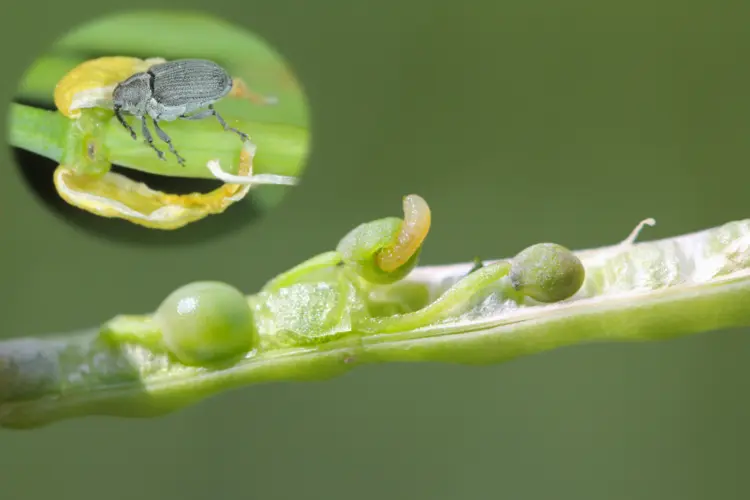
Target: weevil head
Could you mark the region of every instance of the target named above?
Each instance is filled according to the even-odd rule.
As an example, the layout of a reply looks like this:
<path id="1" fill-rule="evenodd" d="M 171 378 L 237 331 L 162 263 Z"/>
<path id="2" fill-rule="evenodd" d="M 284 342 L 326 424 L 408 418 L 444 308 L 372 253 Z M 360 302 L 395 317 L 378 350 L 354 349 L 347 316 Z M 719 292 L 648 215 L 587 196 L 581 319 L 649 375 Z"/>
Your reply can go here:
<path id="1" fill-rule="evenodd" d="M 144 116 L 146 113 L 147 105 L 152 96 L 151 83 L 152 76 L 146 72 L 141 73 L 137 73 L 117 85 L 113 92 L 112 98 L 115 109 L 121 110 L 137 116 Z"/>

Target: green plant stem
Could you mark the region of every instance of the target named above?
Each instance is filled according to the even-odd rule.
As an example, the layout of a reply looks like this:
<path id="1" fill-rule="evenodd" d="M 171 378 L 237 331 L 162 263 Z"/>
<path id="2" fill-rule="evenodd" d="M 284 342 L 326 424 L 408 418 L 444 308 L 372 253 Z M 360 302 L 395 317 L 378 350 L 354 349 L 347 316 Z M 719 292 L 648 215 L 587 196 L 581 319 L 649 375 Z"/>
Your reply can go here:
<path id="1" fill-rule="evenodd" d="M 59 162 L 63 155 L 66 140 L 71 129 L 71 121 L 59 113 L 24 105 L 11 104 L 10 111 L 10 128 L 9 141 L 11 146 L 17 147 Z"/>
<path id="2" fill-rule="evenodd" d="M 490 364 L 585 341 L 647 341 L 750 325 L 750 221 L 741 221 L 693 234 L 648 243 L 628 243 L 575 253 L 587 269 L 584 285 L 572 299 L 552 304 L 529 303 L 516 307 L 481 307 L 457 314 L 452 320 L 425 315 L 421 323 L 409 320 L 409 330 L 391 331 L 385 318 L 382 331 L 362 332 L 354 320 L 351 331 L 331 341 L 313 345 L 297 346 L 261 345 L 237 361 L 222 367 L 193 367 L 181 365 L 147 339 L 159 338 L 149 315 L 123 318 L 109 324 L 121 334 L 101 335 L 106 329 L 94 329 L 54 337 L 24 338 L 0 342 L 0 426 L 29 428 L 76 416 L 97 415 L 149 417 L 168 413 L 225 390 L 260 382 L 318 380 L 337 376 L 358 365 L 391 362 L 439 362 L 473 364 Z M 392 286 L 410 285 L 428 299 L 424 311 L 439 297 L 456 296 L 455 290 L 463 290 L 462 304 L 468 283 L 476 283 L 478 295 L 487 288 L 485 277 L 505 274 L 502 266 L 493 271 L 489 262 L 485 276 L 468 275 L 473 262 L 448 266 L 418 267 L 403 281 Z M 283 313 L 303 318 L 311 313 L 306 298 L 298 308 Z M 338 262 L 330 252 L 310 261 L 314 270 L 324 261 Z M 263 293 L 247 296 L 250 305 L 268 298 Z M 281 281 L 294 282 L 298 269 Z M 390 325 L 398 324 L 398 314 Z"/>
<path id="3" fill-rule="evenodd" d="M 161 161 L 142 140 L 133 140 L 116 119 L 112 117 L 103 123 L 105 142 L 102 146 L 107 153 L 107 160 L 111 163 L 156 175 L 199 178 L 214 178 L 206 165 L 210 159 L 218 159 L 226 172 L 236 174 L 242 145 L 241 140 L 234 133 L 225 131 L 215 120 L 189 121 L 177 121 L 163 124 L 162 128 L 170 135 L 179 152 L 190 160 L 184 167 L 179 165 L 173 156 L 167 155 L 167 161 Z M 280 175 L 299 176 L 303 168 L 308 145 L 308 134 L 305 128 L 283 124 L 254 122 L 227 118 L 229 123 L 250 135 L 258 149 L 252 166 L 255 174 L 270 173 Z M 57 161 L 62 160 L 67 139 L 76 123 L 60 113 L 19 104 L 12 104 L 10 112 L 10 144 Z M 138 130 L 136 121 L 131 118 L 130 123 Z"/>

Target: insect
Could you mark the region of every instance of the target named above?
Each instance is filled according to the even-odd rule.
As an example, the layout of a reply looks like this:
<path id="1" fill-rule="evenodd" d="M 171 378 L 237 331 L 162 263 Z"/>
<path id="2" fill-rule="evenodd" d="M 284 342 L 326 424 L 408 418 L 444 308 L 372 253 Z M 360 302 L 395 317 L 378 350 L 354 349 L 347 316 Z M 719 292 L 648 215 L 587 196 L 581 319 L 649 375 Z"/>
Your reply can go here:
<path id="1" fill-rule="evenodd" d="M 257 146 L 242 132 L 232 129 L 245 139 L 239 148 L 224 143 L 203 152 L 200 144 L 189 144 L 199 156 L 190 161 L 205 165 L 210 175 L 198 173 L 199 177 L 215 178 L 222 181 L 223 185 L 208 193 L 172 194 L 155 190 L 122 174 L 111 171 L 113 155 L 126 161 L 123 166 L 159 175 L 177 175 L 170 166 L 158 168 L 153 157 L 128 159 L 130 148 L 125 144 L 104 146 L 109 123 L 117 103 L 120 123 L 124 121 L 122 113 L 129 112 L 144 122 L 150 117 L 156 121 L 166 117 L 194 119 L 214 114 L 211 109 L 200 113 L 200 102 L 230 98 L 246 99 L 257 105 L 272 105 L 278 102 L 276 97 L 264 95 L 251 90 L 241 78 L 234 76 L 229 83 L 225 71 L 210 61 L 188 61 L 188 87 L 174 83 L 165 86 L 166 79 L 158 79 L 159 88 L 153 87 L 154 75 L 162 75 L 154 67 L 169 67 L 165 59 L 157 57 L 146 59 L 123 56 L 106 56 L 85 61 L 73 68 L 56 83 L 54 94 L 55 106 L 62 115 L 70 120 L 70 132 L 65 150 L 54 158 L 60 163 L 54 173 L 54 185 L 59 195 L 69 204 L 99 216 L 119 218 L 151 229 L 170 230 L 177 229 L 212 214 L 219 214 L 243 198 L 255 184 L 296 185 L 296 177 L 269 173 L 253 174 L 253 164 Z M 265 137 L 282 137 L 291 130 L 294 138 L 294 129 L 281 125 L 280 130 Z M 185 87 L 204 91 L 193 92 L 192 99 L 186 106 Z M 292 147 L 291 160 L 296 163 L 301 160 Z M 299 146 L 306 147 L 306 135 L 302 136 Z M 149 106 L 157 112 L 155 117 L 147 111 Z M 153 95 L 160 89 L 166 98 Z M 282 141 L 287 155 L 289 142 Z M 231 166 L 229 172 L 222 169 L 222 164 Z M 264 146 L 273 149 L 274 140 Z M 174 100 L 177 91 L 183 98 Z M 118 86 L 118 103 L 114 102 Z M 215 92 L 205 92 L 207 88 L 213 88 Z M 137 83 L 125 85 L 131 79 Z"/>
<path id="2" fill-rule="evenodd" d="M 137 139 L 136 131 L 124 120 L 123 112 L 133 115 L 141 122 L 142 134 L 147 144 L 155 150 L 160 159 L 165 160 L 164 152 L 155 146 L 152 136 L 147 125 L 147 117 L 151 118 L 154 129 L 159 138 L 166 143 L 181 165 L 186 162 L 177 152 L 170 138 L 159 125 L 159 121 L 173 121 L 178 119 L 197 120 L 215 116 L 225 130 L 235 132 L 245 141 L 250 140 L 247 134 L 229 126 L 214 108 L 214 104 L 232 91 L 233 85 L 232 77 L 219 65 L 209 60 L 193 59 L 184 59 L 160 63 L 152 66 L 145 71 L 136 73 L 118 84 L 115 88 L 112 96 L 115 114 L 118 120 L 130 133 L 133 139 Z"/>

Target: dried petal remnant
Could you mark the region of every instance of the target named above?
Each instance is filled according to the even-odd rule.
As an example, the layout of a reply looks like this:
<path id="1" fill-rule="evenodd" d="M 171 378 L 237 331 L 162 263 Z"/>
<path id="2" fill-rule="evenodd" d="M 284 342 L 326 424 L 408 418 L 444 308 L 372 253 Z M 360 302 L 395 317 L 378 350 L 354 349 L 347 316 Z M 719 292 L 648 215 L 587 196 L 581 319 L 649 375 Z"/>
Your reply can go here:
<path id="1" fill-rule="evenodd" d="M 196 193 L 180 195 L 166 193 L 151 189 L 146 185 L 114 172 L 107 172 L 100 176 L 76 175 L 74 169 L 61 164 L 54 173 L 54 184 L 59 195 L 70 204 L 99 216 L 110 218 L 121 218 L 135 224 L 154 229 L 171 230 L 179 228 L 210 215 L 224 212 L 228 207 L 245 197 L 251 185 L 225 184 L 208 193 Z M 252 157 L 244 153 L 241 157 L 238 173 L 244 176 L 252 170 Z"/>

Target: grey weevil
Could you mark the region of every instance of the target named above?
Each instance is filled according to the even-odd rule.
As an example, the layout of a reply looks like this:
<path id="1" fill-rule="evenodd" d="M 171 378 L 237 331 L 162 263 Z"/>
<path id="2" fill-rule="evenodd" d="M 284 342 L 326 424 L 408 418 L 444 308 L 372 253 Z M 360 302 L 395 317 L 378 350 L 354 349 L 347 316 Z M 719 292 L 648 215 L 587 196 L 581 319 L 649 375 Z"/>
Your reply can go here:
<path id="1" fill-rule="evenodd" d="M 130 133 L 133 139 L 137 139 L 136 131 L 124 120 L 122 113 L 127 112 L 140 120 L 144 138 L 150 147 L 156 151 L 160 159 L 165 160 L 164 153 L 153 144 L 153 139 L 147 125 L 146 116 L 151 117 L 156 132 L 160 139 L 165 142 L 180 164 L 184 165 L 185 160 L 176 151 L 169 136 L 159 126 L 158 121 L 173 121 L 178 119 L 197 120 L 215 116 L 224 129 L 238 134 L 244 140 L 249 140 L 248 135 L 228 125 L 213 107 L 214 103 L 222 99 L 232 90 L 233 80 L 224 68 L 209 60 L 193 59 L 184 59 L 165 62 L 150 67 L 147 71 L 134 74 L 116 86 L 112 96 L 114 112 L 118 120 Z M 207 107 L 207 109 L 191 115 L 187 114 Z"/>

